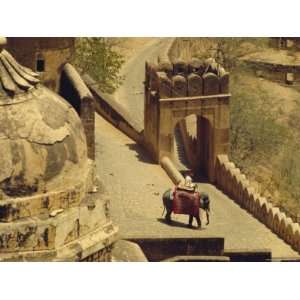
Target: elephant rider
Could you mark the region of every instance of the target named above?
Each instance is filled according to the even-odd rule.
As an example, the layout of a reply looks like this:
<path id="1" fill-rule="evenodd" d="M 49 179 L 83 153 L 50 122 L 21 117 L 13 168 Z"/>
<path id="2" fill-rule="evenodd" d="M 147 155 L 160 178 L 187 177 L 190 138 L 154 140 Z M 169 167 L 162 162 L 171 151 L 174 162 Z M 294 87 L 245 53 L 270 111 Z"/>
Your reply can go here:
<path id="1" fill-rule="evenodd" d="M 178 189 L 185 190 L 189 192 L 195 192 L 196 186 L 192 181 L 192 178 L 190 176 L 186 176 L 185 179 L 184 183 L 180 182 L 177 187 Z"/>
<path id="2" fill-rule="evenodd" d="M 185 183 L 180 182 L 176 188 L 175 186 L 175 190 L 177 189 L 186 191 L 190 193 L 194 193 L 196 189 L 196 185 L 192 182 L 192 178 L 190 176 L 186 176 L 184 182 Z M 190 215 L 189 218 L 189 227 L 192 227 L 193 216 Z M 196 219 L 198 226 L 201 224 L 200 218 L 199 217 L 197 218 L 196 216 Z M 174 197 L 173 194 L 172 197 Z"/>
<path id="3" fill-rule="evenodd" d="M 199 193 L 197 184 L 194 184 L 190 176 L 185 177 L 185 181 L 179 184 L 172 189 L 168 189 L 163 195 L 164 211 L 167 210 L 165 218 L 167 222 L 171 222 L 171 216 L 172 212 L 175 214 L 182 214 L 189 215 L 189 221 L 188 226 L 192 227 L 193 220 L 194 216 L 200 229 L 201 227 L 200 212 L 200 208 L 205 210 L 207 218 L 207 226 L 209 223 L 209 217 L 210 203 L 208 194 L 203 192 Z"/>
<path id="4" fill-rule="evenodd" d="M 189 192 L 195 192 L 196 186 L 193 182 L 192 184 L 192 178 L 190 176 L 186 176 L 184 182 L 181 182 L 171 190 L 170 199 L 173 200 L 174 198 L 174 193 L 175 193 L 177 189 L 182 190 Z"/>

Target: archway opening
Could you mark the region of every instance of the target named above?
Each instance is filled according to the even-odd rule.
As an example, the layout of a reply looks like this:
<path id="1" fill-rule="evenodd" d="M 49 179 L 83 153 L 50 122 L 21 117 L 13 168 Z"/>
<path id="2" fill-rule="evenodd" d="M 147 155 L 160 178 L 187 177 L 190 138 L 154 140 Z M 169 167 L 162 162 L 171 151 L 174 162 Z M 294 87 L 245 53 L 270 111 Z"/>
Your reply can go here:
<path id="1" fill-rule="evenodd" d="M 201 115 L 191 114 L 177 122 L 174 127 L 173 132 L 172 155 L 173 160 L 177 168 L 184 176 L 188 175 L 192 176 L 194 180 L 201 181 L 207 181 L 209 174 L 212 151 L 212 127 L 209 120 Z"/>

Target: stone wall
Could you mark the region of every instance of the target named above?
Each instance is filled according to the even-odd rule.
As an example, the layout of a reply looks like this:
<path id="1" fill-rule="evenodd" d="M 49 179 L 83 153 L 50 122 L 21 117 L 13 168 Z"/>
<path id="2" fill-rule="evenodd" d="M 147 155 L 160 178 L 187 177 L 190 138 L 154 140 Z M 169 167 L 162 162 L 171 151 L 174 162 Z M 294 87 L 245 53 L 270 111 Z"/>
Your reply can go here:
<path id="1" fill-rule="evenodd" d="M 192 169 L 195 170 L 199 166 L 199 162 L 197 160 L 197 138 L 190 135 L 188 128 L 186 127 L 190 125 L 191 124 L 187 124 L 186 119 L 183 119 L 179 124 L 179 128 L 182 138 L 184 149 L 185 154 L 188 161 Z M 197 122 L 197 120 L 195 117 L 195 122 Z"/>
<path id="2" fill-rule="evenodd" d="M 143 144 L 143 130 L 131 117 L 126 109 L 115 100 L 113 96 L 102 92 L 98 87 L 96 82 L 92 78 L 85 74 L 83 77 L 93 96 L 95 100 L 95 111 L 105 119 L 121 131 L 139 144 Z"/>
<path id="3" fill-rule="evenodd" d="M 155 161 L 159 162 L 164 156 L 172 157 L 173 149 L 174 130 L 176 125 L 186 117 L 192 115 L 197 115 L 197 124 L 199 136 L 197 139 L 199 141 L 197 157 L 197 161 L 201 162 L 201 166 L 211 182 L 214 182 L 214 166 L 217 155 L 227 153 L 229 145 L 229 73 L 212 59 L 209 59 L 204 62 L 195 59 L 190 62 L 178 61 L 173 63 L 165 61 L 161 62 L 157 66 L 146 62 L 145 79 L 145 97 L 144 128 L 145 146 Z"/>
<path id="4" fill-rule="evenodd" d="M 272 63 L 268 62 L 258 61 L 248 59 L 244 61 L 246 62 L 248 66 L 250 66 L 258 77 L 266 78 L 266 79 L 281 83 L 292 84 L 294 83 L 299 84 L 300 82 L 300 65 L 288 65 Z"/>
<path id="5" fill-rule="evenodd" d="M 161 159 L 160 163 L 162 167 L 175 185 L 177 185 L 184 182 L 184 178 L 180 172 L 178 171 L 173 163 L 170 159 L 170 158 L 166 156 Z"/>
<path id="6" fill-rule="evenodd" d="M 203 62 L 197 59 L 193 59 L 191 62 L 177 61 L 173 63 L 165 61 L 159 63 L 159 65 L 154 65 L 146 63 L 146 76 L 145 84 L 150 90 L 159 93 L 159 98 L 182 97 L 189 97 L 205 95 L 227 94 L 229 91 L 229 73 L 212 59 L 208 59 L 207 61 Z"/>
<path id="7" fill-rule="evenodd" d="M 112 248 L 113 246 L 111 245 L 92 254 L 86 257 L 79 261 L 84 262 L 111 262 L 112 260 Z"/>
<path id="8" fill-rule="evenodd" d="M 9 223 L 21 219 L 35 217 L 41 214 L 49 215 L 52 211 L 59 210 L 64 210 L 78 206 L 87 193 L 91 192 L 94 185 L 94 162 L 89 161 L 88 165 L 81 170 L 81 176 L 75 186 L 66 185 L 64 190 L 59 190 L 41 193 L 36 195 L 24 197 L 12 197 L 0 200 L 0 223 Z"/>
<path id="9" fill-rule="evenodd" d="M 60 77 L 64 64 L 68 62 L 73 55 L 75 47 L 75 38 L 69 37 L 9 37 L 7 48 L 17 60 L 21 64 L 37 72 L 37 61 L 40 60 L 44 62 L 44 71 L 39 72 L 42 82 L 48 87 L 55 91 L 59 90 Z"/>
<path id="10" fill-rule="evenodd" d="M 79 115 L 81 119 L 84 129 L 86 137 L 88 153 L 88 158 L 95 160 L 95 102 L 93 96 L 76 70 L 71 64 L 67 63 L 64 67 L 62 73 L 60 87 L 60 95 L 68 101 L 72 105 Z"/>
<path id="11" fill-rule="evenodd" d="M 273 206 L 268 200 L 257 193 L 243 173 L 230 161 L 226 155 L 220 155 L 217 157 L 216 170 L 216 186 L 219 188 L 239 205 L 250 213 L 256 218 L 263 223 L 287 243 L 291 245 L 291 247 L 300 253 L 300 227 L 298 223 L 294 223 L 288 216 L 277 207 Z"/>
<path id="12" fill-rule="evenodd" d="M 271 37 L 269 41 L 269 45 L 274 48 L 279 49 L 299 50 L 300 50 L 300 38 L 298 37 Z"/>
<path id="13" fill-rule="evenodd" d="M 145 238 L 133 238 L 129 240 L 136 243 L 140 246 L 148 260 L 151 262 L 156 262 L 165 260 L 174 257 L 179 256 L 183 256 L 187 257 L 196 256 L 222 256 L 224 251 L 224 238 L 222 237 L 210 236 L 212 237 L 190 238 L 192 237 L 180 238 L 159 238 L 155 237 Z"/>
<path id="14" fill-rule="evenodd" d="M 79 261 L 91 256 L 104 260 L 108 257 L 108 253 L 104 255 L 105 259 L 99 255 L 99 251 L 110 252 L 110 248 L 105 249 L 117 240 L 117 233 L 118 229 L 111 223 L 108 212 L 109 200 L 103 196 L 101 190 L 94 192 L 90 192 L 90 185 L 93 181 L 93 163 L 91 160 L 88 174 L 82 174 L 82 178 L 83 184 L 78 191 L 76 186 L 72 189 L 60 192 L 53 192 L 34 197 L 10 199 L 10 203 L 5 203 L 1 200 L 1 211 L 6 211 L 5 215 L 1 215 L 0 226 L 0 261 Z"/>

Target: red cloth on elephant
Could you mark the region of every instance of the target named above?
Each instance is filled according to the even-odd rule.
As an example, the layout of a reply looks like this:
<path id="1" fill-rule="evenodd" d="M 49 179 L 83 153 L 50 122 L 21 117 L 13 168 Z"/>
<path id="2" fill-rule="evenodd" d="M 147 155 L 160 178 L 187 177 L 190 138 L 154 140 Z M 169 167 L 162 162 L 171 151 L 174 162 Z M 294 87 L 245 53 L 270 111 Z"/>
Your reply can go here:
<path id="1" fill-rule="evenodd" d="M 186 191 L 180 190 L 175 189 L 173 203 L 173 212 L 177 214 L 186 214 L 195 216 L 195 217 L 199 215 L 199 202 L 200 198 L 199 193 L 190 192 Z"/>

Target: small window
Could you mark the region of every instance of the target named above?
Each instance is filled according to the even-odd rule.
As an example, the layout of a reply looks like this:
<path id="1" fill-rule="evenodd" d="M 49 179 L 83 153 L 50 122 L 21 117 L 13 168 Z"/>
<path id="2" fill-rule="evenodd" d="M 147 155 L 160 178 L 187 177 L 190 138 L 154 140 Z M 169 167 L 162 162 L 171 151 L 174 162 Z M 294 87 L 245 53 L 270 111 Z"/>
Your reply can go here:
<path id="1" fill-rule="evenodd" d="M 39 72 L 44 72 L 45 70 L 45 63 L 44 59 L 37 59 L 36 64 L 36 71 Z"/>

